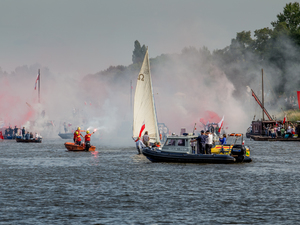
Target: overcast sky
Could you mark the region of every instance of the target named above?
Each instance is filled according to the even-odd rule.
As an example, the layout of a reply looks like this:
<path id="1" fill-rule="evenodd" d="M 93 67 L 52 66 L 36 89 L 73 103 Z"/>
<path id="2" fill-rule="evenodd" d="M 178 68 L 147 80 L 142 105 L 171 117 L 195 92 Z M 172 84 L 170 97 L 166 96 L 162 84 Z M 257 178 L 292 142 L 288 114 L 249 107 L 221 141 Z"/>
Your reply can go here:
<path id="1" fill-rule="evenodd" d="M 95 0 L 28 0 L 24 1 L 14 0 L 0 0 L 0 31 L 1 35 L 0 48 L 0 66 L 3 71 L 12 72 L 17 66 L 28 65 L 38 63 L 47 67 L 52 71 L 62 74 L 84 75 L 97 72 L 105 69 L 112 65 L 130 65 L 132 58 L 133 45 L 135 40 L 149 47 L 149 53 L 152 58 L 165 53 L 180 53 L 185 46 L 193 46 L 197 48 L 207 46 L 210 50 L 221 49 L 229 45 L 232 38 L 236 37 L 236 33 L 244 30 L 252 32 L 257 29 L 271 26 L 270 22 L 277 20 L 276 15 L 281 12 L 288 1 L 280 0 L 153 0 L 109 0 L 105 1 Z"/>

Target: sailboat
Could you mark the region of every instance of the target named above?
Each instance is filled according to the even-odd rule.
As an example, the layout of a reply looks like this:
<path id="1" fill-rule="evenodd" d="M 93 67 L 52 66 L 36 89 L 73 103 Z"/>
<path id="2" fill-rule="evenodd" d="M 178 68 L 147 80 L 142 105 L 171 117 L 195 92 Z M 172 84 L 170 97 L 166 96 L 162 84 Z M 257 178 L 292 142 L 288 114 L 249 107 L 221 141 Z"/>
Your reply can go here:
<path id="1" fill-rule="evenodd" d="M 142 136 L 147 131 L 150 138 L 150 142 L 160 142 L 157 119 L 154 100 L 152 84 L 148 51 L 147 49 L 143 63 L 137 79 L 137 82 L 134 99 L 133 136 L 135 139 Z M 146 147 L 142 149 L 142 153 L 152 162 L 172 162 L 195 163 L 227 163 L 240 162 L 234 157 L 243 157 L 241 161 L 244 161 L 244 151 L 242 151 L 236 156 L 225 154 L 212 154 L 208 155 L 200 154 L 192 154 L 192 149 L 190 143 L 192 139 L 196 138 L 196 136 L 185 135 L 187 136 L 168 136 L 164 146 L 162 147 Z M 232 146 L 236 148 L 238 146 Z"/>
<path id="2" fill-rule="evenodd" d="M 154 99 L 153 94 L 152 82 L 150 68 L 150 64 L 148 52 L 148 47 L 143 61 L 141 69 L 138 76 L 137 81 L 134 98 L 133 122 L 133 136 L 135 139 L 142 135 L 147 131 L 150 138 L 150 143 L 154 143 L 160 141 L 158 129 L 157 118 Z M 144 124 L 144 131 L 143 129 Z"/>

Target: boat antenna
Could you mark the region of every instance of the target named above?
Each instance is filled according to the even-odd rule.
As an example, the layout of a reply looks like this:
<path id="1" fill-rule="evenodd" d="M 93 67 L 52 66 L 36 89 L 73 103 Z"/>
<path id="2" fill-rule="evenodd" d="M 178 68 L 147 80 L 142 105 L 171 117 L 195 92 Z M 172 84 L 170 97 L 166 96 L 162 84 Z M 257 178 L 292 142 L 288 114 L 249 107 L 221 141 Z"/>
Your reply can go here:
<path id="1" fill-rule="evenodd" d="M 40 82 L 41 78 L 40 73 L 40 69 L 38 69 L 38 78 L 39 76 L 38 83 L 38 103 L 40 103 Z"/>

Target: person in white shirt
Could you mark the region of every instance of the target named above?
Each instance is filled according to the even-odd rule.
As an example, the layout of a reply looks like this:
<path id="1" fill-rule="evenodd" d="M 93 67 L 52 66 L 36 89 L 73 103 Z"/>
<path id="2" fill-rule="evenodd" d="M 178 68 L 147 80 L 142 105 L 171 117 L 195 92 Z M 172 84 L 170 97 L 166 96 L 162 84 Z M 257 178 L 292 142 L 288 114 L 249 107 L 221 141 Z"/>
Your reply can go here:
<path id="1" fill-rule="evenodd" d="M 207 136 L 205 150 L 206 154 L 211 154 L 211 150 L 213 142 L 213 136 L 208 130 L 206 133 Z"/>
<path id="2" fill-rule="evenodd" d="M 146 147 L 143 142 L 142 142 L 140 137 L 138 137 L 138 140 L 136 142 L 136 147 L 138 151 L 139 154 L 141 154 L 141 152 L 142 148 Z"/>

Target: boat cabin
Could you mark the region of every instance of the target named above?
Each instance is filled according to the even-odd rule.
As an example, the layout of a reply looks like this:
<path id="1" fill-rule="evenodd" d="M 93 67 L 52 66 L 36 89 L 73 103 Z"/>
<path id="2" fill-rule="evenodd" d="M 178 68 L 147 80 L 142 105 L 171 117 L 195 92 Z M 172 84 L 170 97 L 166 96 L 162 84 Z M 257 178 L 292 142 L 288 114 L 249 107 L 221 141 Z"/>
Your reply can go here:
<path id="1" fill-rule="evenodd" d="M 185 135 L 187 136 L 181 135 L 182 136 L 175 135 L 177 136 L 173 135 L 172 136 L 168 136 L 166 141 L 163 147 L 162 148 L 163 151 L 168 152 L 183 153 L 187 153 L 192 154 L 191 140 L 197 138 L 197 136 L 193 135 Z"/>
<path id="2" fill-rule="evenodd" d="M 276 125 L 276 123 L 278 124 L 282 124 L 282 121 L 278 121 L 272 120 L 274 121 L 267 120 L 269 121 L 252 121 L 252 130 L 250 132 L 251 135 L 265 135 L 265 128 L 267 127 L 271 127 Z M 288 121 L 287 122 L 288 124 Z"/>

